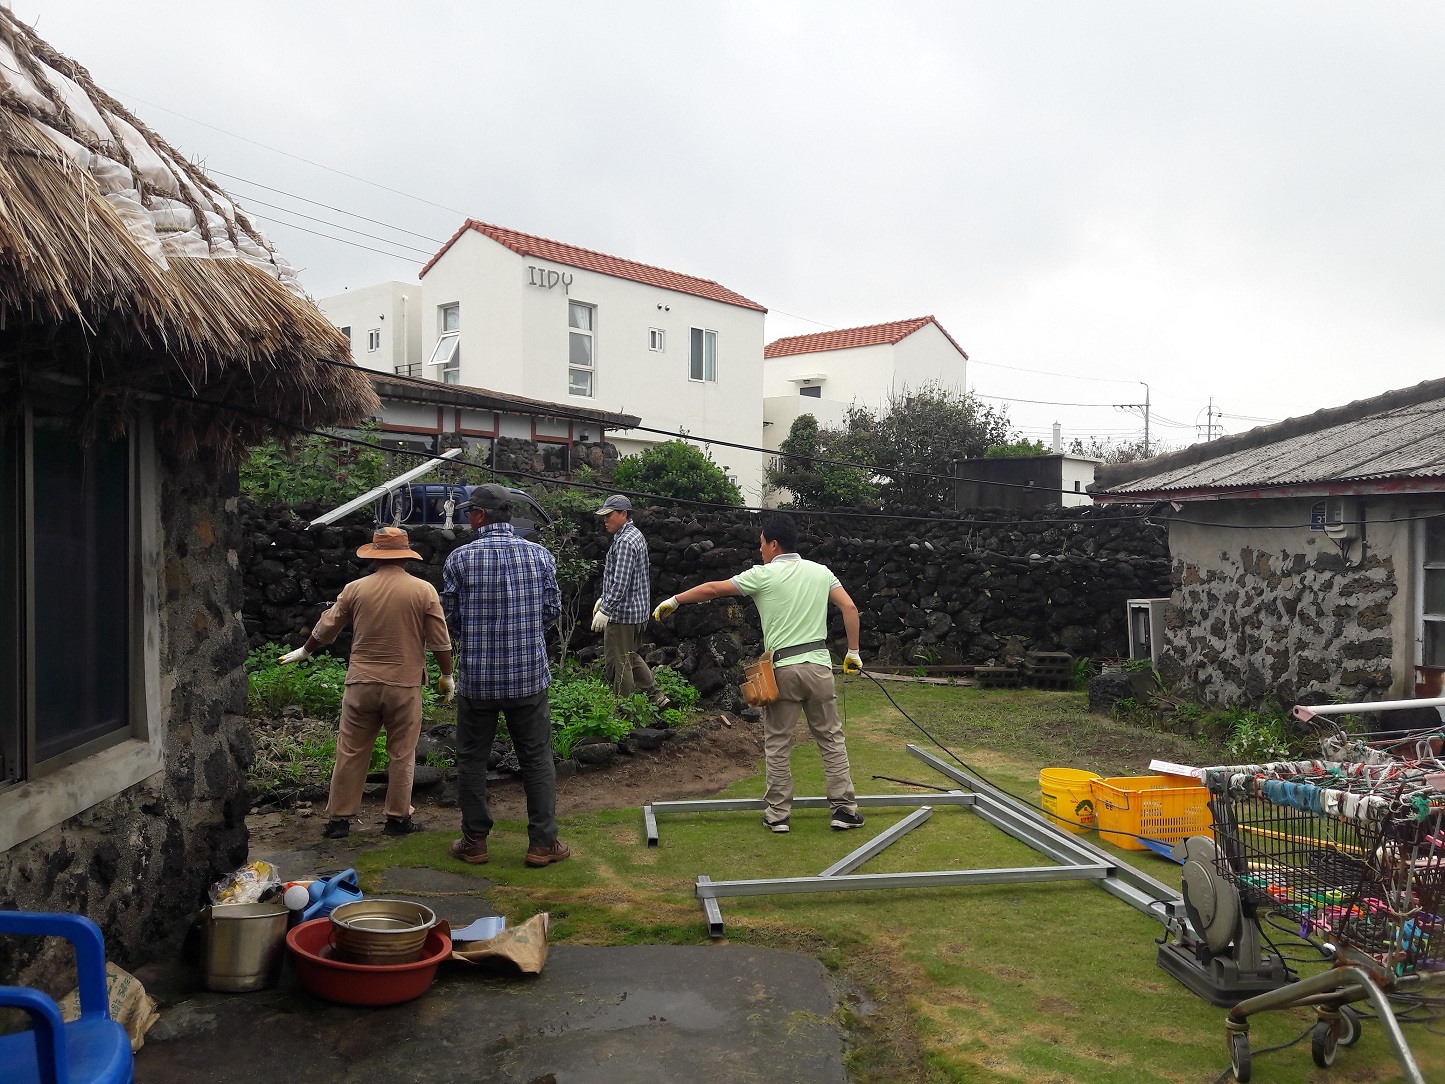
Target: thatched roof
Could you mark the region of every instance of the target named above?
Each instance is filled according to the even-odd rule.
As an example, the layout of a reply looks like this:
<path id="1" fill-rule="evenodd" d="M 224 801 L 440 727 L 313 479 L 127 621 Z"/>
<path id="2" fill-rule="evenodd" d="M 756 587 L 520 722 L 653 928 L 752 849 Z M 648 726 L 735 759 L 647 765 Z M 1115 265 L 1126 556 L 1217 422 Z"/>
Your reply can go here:
<path id="1" fill-rule="evenodd" d="M 85 68 L 58 54 L 10 12 L 0 7 L 0 403 L 16 401 L 15 387 L 47 381 L 86 388 L 86 426 L 122 423 L 139 397 L 153 399 L 170 445 L 183 454 L 204 446 L 232 459 L 245 446 L 286 425 L 311 427 L 357 423 L 379 405 L 365 373 L 350 364 L 349 343 L 303 293 L 292 268 L 224 190 L 93 82 Z M 247 413 L 198 404 L 196 400 L 234 405 Z"/>

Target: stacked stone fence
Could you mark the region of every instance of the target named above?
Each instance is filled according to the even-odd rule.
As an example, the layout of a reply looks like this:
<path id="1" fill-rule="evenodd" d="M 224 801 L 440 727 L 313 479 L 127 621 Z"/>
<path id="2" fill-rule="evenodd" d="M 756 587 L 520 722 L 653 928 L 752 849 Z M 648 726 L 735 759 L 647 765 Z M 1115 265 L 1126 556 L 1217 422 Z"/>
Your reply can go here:
<path id="1" fill-rule="evenodd" d="M 800 552 L 831 567 L 860 607 L 864 657 L 891 662 L 983 663 L 1012 649 L 1065 650 L 1077 655 L 1126 655 L 1125 600 L 1170 594 L 1170 571 L 1164 529 L 1142 521 L 1137 511 L 1091 509 L 981 510 L 955 516 L 919 509 L 859 509 L 846 514 L 800 516 Z M 246 584 L 243 618 L 252 648 L 269 641 L 298 644 L 345 583 L 366 572 L 354 549 L 368 540 L 373 526 L 363 517 L 312 532 L 303 527 L 319 508 L 243 504 L 244 539 L 240 552 Z M 759 518 L 750 512 L 693 514 L 645 508 L 636 515 L 650 547 L 654 601 L 708 580 L 726 578 L 756 562 Z M 744 659 L 758 652 L 762 637 L 755 609 L 744 599 L 727 599 L 683 609 L 667 623 L 649 625 L 649 661 L 674 665 L 709 698 L 728 706 Z M 581 621 L 571 647 L 582 660 L 596 657 L 600 643 L 586 626 L 609 540 L 599 523 L 581 522 L 579 548 L 597 569 L 581 592 Z M 424 559 L 409 565 L 414 573 L 441 588 L 443 563 L 451 551 L 471 539 L 466 529 L 449 539 L 436 527 L 412 530 L 413 546 Z M 832 612 L 829 635 L 840 652 L 844 646 L 841 617 Z M 346 652 L 344 636 L 335 647 Z"/>

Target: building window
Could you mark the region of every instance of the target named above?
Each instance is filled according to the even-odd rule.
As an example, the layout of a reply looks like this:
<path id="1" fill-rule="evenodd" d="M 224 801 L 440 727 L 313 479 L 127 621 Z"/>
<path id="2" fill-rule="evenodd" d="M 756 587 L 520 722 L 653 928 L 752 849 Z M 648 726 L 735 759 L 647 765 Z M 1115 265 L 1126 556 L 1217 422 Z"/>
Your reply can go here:
<path id="1" fill-rule="evenodd" d="M 694 381 L 717 382 L 717 333 L 712 330 L 691 328 L 690 379 Z"/>
<path id="2" fill-rule="evenodd" d="M 0 432 L 0 787 L 49 773 L 131 736 L 134 569 L 134 474 L 132 441 L 126 437 L 81 442 L 66 413 L 37 407 L 19 412 Z M 46 514 L 60 501 L 65 515 Z"/>
<path id="3" fill-rule="evenodd" d="M 809 386 L 801 386 L 799 390 L 799 394 L 806 397 L 821 398 L 821 385 L 811 385 Z"/>
<path id="4" fill-rule="evenodd" d="M 438 307 L 438 325 L 439 337 L 427 365 L 437 367 L 436 379 L 449 384 L 460 384 L 460 351 L 459 304 L 453 303 Z"/>
<path id="5" fill-rule="evenodd" d="M 439 332 L 459 331 L 459 304 L 453 303 L 439 307 Z"/>
<path id="6" fill-rule="evenodd" d="M 656 352 L 665 352 L 665 330 L 654 328 L 649 328 L 649 350 Z"/>
<path id="7" fill-rule="evenodd" d="M 595 373 L 595 306 L 569 301 L 568 308 L 569 342 L 568 369 L 569 395 L 593 398 Z"/>
<path id="8" fill-rule="evenodd" d="M 1423 641 L 1421 663 L 1424 667 L 1445 668 L 1445 517 L 1432 517 L 1424 521 L 1424 547 L 1422 571 L 1422 602 L 1421 617 Z"/>
<path id="9" fill-rule="evenodd" d="M 368 352 L 374 352 L 380 349 L 381 342 L 381 333 L 380 329 L 373 329 L 368 332 Z"/>
<path id="10" fill-rule="evenodd" d="M 1073 489 L 1075 493 L 1081 492 L 1081 483 L 1078 479 L 1073 482 Z"/>
<path id="11" fill-rule="evenodd" d="M 349 344 L 351 337 L 351 326 L 343 326 L 338 329 L 342 335 L 346 337 Z"/>

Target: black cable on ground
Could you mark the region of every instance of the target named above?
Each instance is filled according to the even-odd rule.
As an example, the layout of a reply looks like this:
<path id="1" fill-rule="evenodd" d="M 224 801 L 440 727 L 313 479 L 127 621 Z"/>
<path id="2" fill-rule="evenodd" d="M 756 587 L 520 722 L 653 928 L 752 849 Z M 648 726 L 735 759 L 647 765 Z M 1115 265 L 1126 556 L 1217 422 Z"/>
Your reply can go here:
<path id="1" fill-rule="evenodd" d="M 937 786 L 920 782 L 896 778 L 890 776 L 873 774 L 870 779 L 877 780 L 882 780 L 897 783 L 903 785 L 945 793 L 951 793 L 951 788 Z"/>
<path id="2" fill-rule="evenodd" d="M 1058 823 L 1072 824 L 1085 829 L 1096 829 L 1098 825 L 1090 824 L 1060 816 L 1036 803 L 1017 795 L 988 778 L 984 773 L 971 766 L 936 738 L 904 709 L 892 696 L 884 684 L 865 669 L 862 674 L 867 677 L 881 690 L 895 709 L 934 745 L 967 771 L 976 776 L 985 783 L 1017 801 L 1038 811 Z M 1110 827 L 1106 833 L 1144 840 L 1159 841 L 1151 837 Z"/>

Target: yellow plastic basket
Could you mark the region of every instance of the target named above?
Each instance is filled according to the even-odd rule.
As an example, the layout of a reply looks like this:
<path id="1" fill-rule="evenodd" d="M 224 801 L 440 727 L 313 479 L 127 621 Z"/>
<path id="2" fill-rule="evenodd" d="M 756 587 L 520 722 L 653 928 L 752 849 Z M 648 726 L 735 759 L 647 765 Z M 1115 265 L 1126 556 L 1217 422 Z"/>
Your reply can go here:
<path id="1" fill-rule="evenodd" d="M 1209 793 L 1205 787 L 1197 785 L 1179 786 L 1177 777 L 1149 775 L 1138 777 L 1121 777 L 1093 780 L 1091 784 L 1098 827 L 1102 838 L 1119 847 L 1134 850 L 1148 849 L 1139 839 L 1118 833 L 1128 832 L 1171 844 L 1191 836 L 1211 834 L 1212 818 L 1207 805 Z"/>

